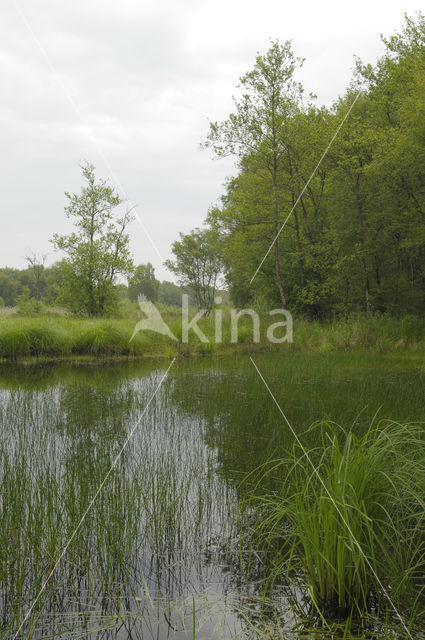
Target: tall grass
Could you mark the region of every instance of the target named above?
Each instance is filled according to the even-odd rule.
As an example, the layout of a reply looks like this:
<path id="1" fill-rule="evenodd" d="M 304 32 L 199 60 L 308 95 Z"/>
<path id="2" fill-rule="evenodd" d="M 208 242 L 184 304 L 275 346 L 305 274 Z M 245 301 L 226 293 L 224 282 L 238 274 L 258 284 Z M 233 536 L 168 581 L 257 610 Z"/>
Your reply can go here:
<path id="1" fill-rule="evenodd" d="M 165 617 L 180 631 L 180 616 L 198 638 L 207 635 L 201 624 L 204 613 L 211 630 L 222 621 L 220 610 L 229 604 L 228 622 L 239 619 L 238 638 L 290 638 L 309 583 L 311 596 L 328 618 L 337 607 L 356 613 L 373 600 L 381 605 L 375 637 L 389 638 L 396 627 L 388 612 L 388 631 L 382 632 L 386 601 L 365 560 L 354 571 L 349 554 L 357 550 L 300 448 L 296 446 L 245 357 L 182 359 L 174 365 L 160 392 L 148 408 L 118 464 L 49 582 L 18 640 L 48 637 L 86 638 L 147 637 L 174 637 Z M 135 360 L 97 363 L 82 361 L 48 365 L 39 363 L 0 366 L 0 639 L 12 638 L 87 506 L 129 433 L 139 419 L 164 371 L 161 362 Z M 390 423 L 364 431 L 379 404 L 383 416 L 395 415 L 399 421 L 420 420 L 423 414 L 423 383 L 421 354 L 323 353 L 300 352 L 286 357 L 276 354 L 263 356 L 262 370 L 287 411 L 297 433 L 320 414 L 354 425 L 346 432 L 332 425 L 310 430 L 302 440 L 337 504 L 344 505 L 354 533 L 366 550 L 375 549 L 376 573 L 401 612 L 421 623 L 423 529 L 424 446 L 421 428 Z M 239 504 L 253 484 L 240 480 L 276 451 L 289 452 L 273 466 L 264 467 L 257 498 L 248 503 L 250 519 L 241 529 L 234 527 Z M 357 593 L 354 607 L 331 571 L 335 565 L 341 583 L 366 579 Z M 318 637 L 304 606 L 305 619 L 297 621 L 307 637 Z M 324 561 L 322 527 L 309 521 L 329 523 L 326 544 L 331 559 Z M 250 523 L 260 522 L 257 535 L 250 537 Z M 213 606 L 202 603 L 209 590 L 213 592 Z M 385 558 L 386 545 L 393 544 L 394 557 Z M 265 582 L 275 586 L 260 600 Z M 94 630 L 108 626 L 112 629 L 96 636 Z M 371 407 L 354 420 L 367 402 Z M 234 637 L 220 630 L 218 638 Z M 368 525 L 372 513 L 378 524 Z M 331 544 L 336 535 L 338 554 Z M 386 468 L 388 478 L 377 472 Z M 296 516 L 304 510 L 304 522 Z"/>
<path id="2" fill-rule="evenodd" d="M 224 315 L 221 342 L 215 342 L 215 319 L 213 315 L 199 321 L 198 325 L 210 342 L 202 342 L 193 331 L 189 331 L 189 340 L 187 344 L 181 342 L 182 332 L 181 317 L 174 313 L 167 316 L 166 308 L 162 316 L 178 340 L 150 331 L 141 331 L 130 341 L 137 319 L 91 319 L 67 317 L 0 317 L 0 358 L 15 359 L 33 357 L 106 356 L 137 356 L 150 355 L 170 357 L 178 355 L 247 352 L 279 352 L 286 353 L 296 351 L 323 352 L 344 351 L 359 347 L 380 352 L 394 351 L 407 348 L 424 350 L 425 346 L 425 327 L 423 321 L 414 317 L 398 319 L 386 317 L 362 317 L 323 323 L 309 322 L 299 319 L 294 320 L 293 343 L 272 344 L 266 339 L 267 328 L 277 320 L 267 315 L 261 317 L 261 331 L 260 342 L 254 342 L 253 337 L 252 319 L 245 316 L 240 319 L 238 325 L 238 342 L 231 343 L 231 323 L 228 315 Z"/>
<path id="3" fill-rule="evenodd" d="M 200 577 L 207 571 L 201 559 L 207 548 L 210 531 L 226 537 L 237 508 L 234 494 L 222 492 L 222 481 L 213 473 L 214 453 L 205 446 L 198 420 L 181 420 L 167 399 L 165 390 L 152 403 L 97 499 L 74 538 L 75 529 L 129 433 L 136 423 L 157 385 L 161 371 L 156 370 L 146 377 L 123 381 L 86 374 L 80 382 L 76 371 L 72 380 L 41 390 L 1 390 L 0 425 L 0 638 L 12 638 L 48 577 L 46 587 L 19 635 L 19 640 L 47 637 L 95 637 L 94 629 L 102 625 L 137 624 L 136 634 L 150 636 L 136 599 L 144 582 L 153 595 L 160 592 L 162 599 L 186 597 L 195 575 Z M 52 574 L 55 563 L 70 540 L 66 553 Z M 222 498 L 228 499 L 227 509 Z"/>
<path id="4" fill-rule="evenodd" d="M 308 587 L 308 593 L 316 611 L 326 618 L 367 614 L 373 598 L 394 616 L 396 610 L 413 617 L 418 613 L 424 587 L 418 587 L 415 580 L 425 568 L 425 437 L 421 426 L 410 424 L 380 423 L 359 437 L 332 424 L 320 424 L 321 446 L 313 448 L 296 443 L 284 457 L 263 468 L 263 474 L 274 474 L 281 478 L 280 489 L 252 500 L 260 519 L 257 530 L 260 540 L 273 554 L 270 580 L 275 581 L 283 576 L 295 576 Z"/>

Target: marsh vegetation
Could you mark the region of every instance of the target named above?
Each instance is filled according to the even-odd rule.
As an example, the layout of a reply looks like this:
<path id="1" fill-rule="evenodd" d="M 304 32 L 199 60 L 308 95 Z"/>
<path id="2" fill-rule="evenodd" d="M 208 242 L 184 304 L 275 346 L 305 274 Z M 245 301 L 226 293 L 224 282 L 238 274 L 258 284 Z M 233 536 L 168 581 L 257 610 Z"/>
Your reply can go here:
<path id="1" fill-rule="evenodd" d="M 416 353 L 382 354 L 363 352 L 256 356 L 261 370 L 335 500 L 348 516 L 352 531 L 380 578 L 377 584 L 310 466 L 247 357 L 177 360 L 158 393 L 151 399 L 169 363 L 154 362 L 39 364 L 1 367 L 0 459 L 1 479 L 1 577 L 0 610 L 3 638 L 47 638 L 296 637 L 298 633 L 329 633 L 329 628 L 342 630 L 351 617 L 351 637 L 367 637 L 367 628 L 379 638 L 408 636 L 381 589 L 385 588 L 414 637 L 423 624 L 423 488 L 425 479 L 422 427 L 424 417 L 422 361 Z M 134 426 L 138 425 L 94 503 L 94 496 Z M 329 557 L 325 557 L 319 541 L 324 535 Z M 327 607 L 331 603 L 340 605 L 338 616 Z M 329 426 L 307 427 L 325 419 Z"/>
<path id="2" fill-rule="evenodd" d="M 288 327 L 276 329 L 273 335 L 277 339 L 286 338 L 281 344 L 271 342 L 267 335 L 268 328 L 273 324 L 282 322 L 283 318 L 264 313 L 257 313 L 258 323 L 260 327 L 258 341 L 254 341 L 255 333 L 252 318 L 244 314 L 235 319 L 236 332 L 232 328 L 231 309 L 226 307 L 198 321 L 198 327 L 208 341 L 203 343 L 193 330 L 188 331 L 188 338 L 186 342 L 182 340 L 183 325 L 181 309 L 159 306 L 164 320 L 177 340 L 153 331 L 140 331 L 131 339 L 137 322 L 144 316 L 140 313 L 126 319 L 94 319 L 70 317 L 0 317 L 0 358 L 11 361 L 32 358 L 52 359 L 85 356 L 93 357 L 130 356 L 156 356 L 169 357 L 192 354 L 235 354 L 243 352 L 279 352 L 287 354 L 293 351 L 323 353 L 361 348 L 382 353 L 411 351 L 420 352 L 425 346 L 425 325 L 423 319 L 415 316 L 396 318 L 385 316 L 356 316 L 325 322 L 310 322 L 296 317 L 292 343 L 286 339 L 289 335 Z M 189 313 L 190 321 L 197 313 L 192 308 Z M 221 316 L 218 332 L 216 319 L 220 312 Z"/>

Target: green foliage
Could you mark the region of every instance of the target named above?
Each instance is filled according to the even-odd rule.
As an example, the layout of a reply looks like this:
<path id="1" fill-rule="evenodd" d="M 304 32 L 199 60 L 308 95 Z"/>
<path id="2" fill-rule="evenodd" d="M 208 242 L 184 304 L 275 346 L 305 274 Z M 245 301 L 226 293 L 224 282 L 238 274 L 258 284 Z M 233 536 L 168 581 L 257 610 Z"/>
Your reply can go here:
<path id="1" fill-rule="evenodd" d="M 222 267 L 222 261 L 220 257 L 218 234 L 212 229 L 202 230 L 196 229 L 186 235 L 180 233 L 181 240 L 173 242 L 172 249 L 175 259 L 166 261 L 166 266 L 178 276 L 181 284 L 189 287 L 193 292 L 198 308 L 209 312 L 212 308 L 219 277 Z"/>
<path id="2" fill-rule="evenodd" d="M 121 326 L 117 326 L 110 323 L 99 323 L 80 333 L 76 338 L 72 346 L 72 353 L 77 354 L 102 355 L 124 355 L 129 353 L 129 345 L 131 334 L 128 330 L 126 332 Z"/>
<path id="3" fill-rule="evenodd" d="M 281 354 L 296 352 L 319 353 L 345 351 L 361 348 L 380 353 L 409 349 L 420 354 L 425 346 L 425 324 L 413 315 L 399 319 L 388 317 L 362 317 L 324 323 L 301 321 L 295 323 L 293 343 L 270 344 L 266 336 L 268 327 L 276 321 L 275 317 L 265 314 L 260 317 L 261 330 L 259 343 L 253 342 L 253 324 L 251 318 L 244 316 L 238 322 L 238 343 L 231 343 L 231 325 L 229 309 L 223 309 L 222 343 L 215 343 L 215 319 L 214 314 L 200 319 L 199 326 L 210 342 L 203 345 L 193 331 L 189 332 L 189 344 L 181 344 L 182 326 L 181 308 L 158 302 L 158 309 L 178 341 L 152 331 L 142 331 L 129 343 L 140 313 L 135 306 L 130 313 L 123 313 L 123 317 L 109 320 L 77 318 L 47 311 L 42 314 L 22 317 L 18 315 L 0 317 L 0 358 L 14 359 L 34 355 L 40 357 L 79 355 L 97 356 L 140 355 L 173 355 L 210 352 L 262 352 L 275 351 Z M 196 308 L 189 307 L 189 319 L 196 315 Z M 31 305 L 36 303 L 30 299 Z M 39 331 L 43 334 L 42 340 Z"/>
<path id="4" fill-rule="evenodd" d="M 131 300 L 137 300 L 139 296 L 143 295 L 150 301 L 155 303 L 158 299 L 159 281 L 155 278 L 154 269 L 151 263 L 147 263 L 146 265 L 141 265 L 137 266 L 128 281 L 128 294 Z"/>
<path id="5" fill-rule="evenodd" d="M 210 131 L 205 146 L 211 147 L 219 158 L 231 153 L 238 157 L 243 170 L 250 170 L 257 185 L 250 192 L 256 202 L 262 201 L 259 212 L 255 217 L 256 233 L 262 243 L 264 239 L 264 232 L 267 227 L 265 251 L 269 248 L 272 242 L 275 280 L 282 308 L 286 308 L 286 286 L 283 282 L 279 252 L 280 178 L 281 173 L 289 173 L 292 181 L 291 151 L 292 133 L 291 126 L 299 111 L 302 93 L 302 86 L 293 80 L 294 70 L 304 62 L 294 56 L 290 40 L 281 45 L 277 41 L 272 43 L 265 55 L 258 55 L 253 69 L 240 78 L 240 86 L 243 92 L 239 101 L 235 100 L 235 110 L 223 123 L 211 122 Z M 256 270 L 256 266 L 251 270 L 250 279 Z"/>
<path id="6" fill-rule="evenodd" d="M 188 295 L 190 304 L 195 304 L 193 293 L 188 287 L 180 287 L 172 282 L 166 281 L 162 281 L 159 286 L 158 295 L 158 301 L 166 305 L 177 307 L 181 307 L 182 303 L 182 294 Z"/>
<path id="7" fill-rule="evenodd" d="M 29 288 L 25 286 L 22 293 L 16 299 L 16 304 L 19 315 L 32 316 L 37 315 L 41 315 L 45 311 L 45 307 L 42 302 L 32 297 L 31 296 Z"/>
<path id="8" fill-rule="evenodd" d="M 58 323 L 52 320 L 38 318 L 36 319 L 11 319 L 3 321 L 0 331 L 0 358 L 5 358 L 13 360 L 32 356 L 39 357 L 65 356 L 69 354 L 71 349 L 71 341 L 68 332 Z"/>
<path id="9" fill-rule="evenodd" d="M 3 268 L 0 271 L 0 294 L 4 301 L 5 305 L 10 306 L 14 306 L 17 296 L 22 293 L 23 282 L 22 282 L 24 273 L 15 269 Z"/>
<path id="10" fill-rule="evenodd" d="M 26 331 L 17 323 L 13 323 L 2 327 L 0 334 L 0 357 L 13 360 L 27 356 L 30 354 L 30 346 L 29 337 Z"/>
<path id="11" fill-rule="evenodd" d="M 72 298 L 70 298 L 70 290 L 66 283 L 68 270 L 65 261 L 59 261 L 48 267 L 43 267 L 43 294 L 40 301 L 37 301 L 34 286 L 34 280 L 29 269 L 0 269 L 0 296 L 3 300 L 5 305 L 13 307 L 19 304 L 19 315 L 54 315 L 56 310 L 51 307 L 72 307 Z M 167 314 L 181 313 L 182 293 L 188 294 L 190 305 L 195 305 L 193 293 L 189 287 L 181 287 L 171 282 L 166 281 L 160 282 L 153 277 L 153 281 L 149 277 L 146 283 L 141 284 L 146 296 L 154 295 L 157 306 L 161 303 Z M 136 317 L 139 309 L 137 302 L 137 294 L 134 300 L 130 299 L 130 288 L 122 284 L 114 286 L 110 296 L 112 302 L 104 312 L 115 317 Z M 76 310 L 76 315 L 82 315 L 82 310 Z M 137 269 L 144 271 L 144 266 L 140 265 Z"/>
<path id="12" fill-rule="evenodd" d="M 2 558 L 2 583 L 4 594 L 2 629 L 4 638 L 13 636 L 50 572 L 44 593 L 22 630 L 23 637 L 85 637 L 110 623 L 113 636 L 118 625 L 136 620 L 147 625 L 147 635 L 170 636 L 169 626 L 158 627 L 165 607 L 175 621 L 180 614 L 172 603 L 189 588 L 197 592 L 196 615 L 205 618 L 200 603 L 211 595 L 201 590 L 212 581 L 215 615 L 202 637 L 221 623 L 225 605 L 230 606 L 230 627 L 222 625 L 224 639 L 234 627 L 235 611 L 245 626 L 236 635 L 251 638 L 287 638 L 296 635 L 319 638 L 406 638 L 385 599 L 374 599 L 374 620 L 365 617 L 351 635 L 341 633 L 349 625 L 312 620 L 311 610 L 300 616 L 299 607 L 309 607 L 303 574 L 280 574 L 276 591 L 261 599 L 270 568 L 268 557 L 251 536 L 254 517 L 242 528 L 235 523 L 239 503 L 247 491 L 252 473 L 273 451 L 286 451 L 292 461 L 292 436 L 245 356 L 223 358 L 181 358 L 152 402 L 168 363 L 150 359 L 115 362 L 73 362 L 52 366 L 39 363 L 2 367 L 0 418 L 0 489 L 2 503 L 8 506 L 0 512 L 0 546 L 7 551 Z M 321 429 L 310 430 L 303 441 L 316 462 L 324 453 L 321 471 L 335 480 L 328 483 L 348 505 L 355 504 L 357 494 L 349 488 L 348 478 L 365 499 L 381 491 L 383 484 L 365 491 L 364 483 L 374 478 L 373 464 L 368 464 L 363 481 L 361 471 L 365 459 L 385 463 L 385 454 L 397 488 L 403 467 L 407 480 L 403 490 L 386 497 L 394 515 L 401 506 L 397 545 L 384 582 L 397 606 L 408 600 L 407 606 L 399 609 L 414 637 L 420 637 L 423 627 L 423 563 L 411 570 L 424 542 L 423 523 L 412 546 L 406 545 L 395 576 L 390 567 L 400 561 L 398 551 L 423 516 L 423 506 L 414 514 L 415 498 L 423 496 L 424 468 L 423 427 L 399 427 L 381 423 L 376 443 L 371 429 L 369 439 L 362 434 L 379 405 L 384 416 L 394 415 L 405 420 L 421 420 L 423 407 L 422 354 L 399 352 L 388 357 L 359 350 L 348 354 L 278 354 L 261 358 L 261 368 L 298 432 L 316 416 L 331 416 L 353 426 L 351 445 L 337 428 L 326 430 L 323 443 Z M 261 484 L 276 497 L 295 493 L 282 484 L 288 468 L 281 464 L 274 478 L 271 471 Z M 78 327 L 125 327 L 125 322 L 66 318 L 60 321 L 76 334 Z M 235 593 L 230 602 L 227 590 L 217 594 L 216 576 L 224 566 L 223 578 Z M 89 505 L 111 466 L 115 466 L 93 504 Z M 55 571 L 50 573 L 53 558 L 58 559 L 58 550 L 66 550 Z M 75 524 L 90 505 L 89 515 L 75 534 Z M 151 597 L 145 589 L 138 600 L 143 577 L 152 588 Z M 138 425 L 120 457 L 116 457 L 134 426 Z M 409 485 L 415 489 L 409 499 L 401 500 Z M 22 326 L 35 325 L 35 320 L 17 319 Z M 348 461 L 346 477 L 337 460 Z M 352 569 L 348 563 L 340 575 L 347 578 Z M 87 586 L 87 597 L 81 598 L 82 579 Z M 412 447 L 415 467 L 406 461 Z M 397 320 L 389 318 L 392 329 L 396 332 Z M 345 485 L 335 487 L 339 474 Z M 270 552 L 277 550 L 270 538 Z M 411 513 L 410 524 L 403 517 Z M 378 557 L 380 567 L 388 566 Z M 338 444 L 332 449 L 334 434 Z"/>
<path id="13" fill-rule="evenodd" d="M 311 319 L 349 315 L 357 312 L 423 315 L 425 304 L 425 80 L 425 17 L 419 13 L 415 19 L 406 17 L 402 32 L 385 41 L 387 50 L 375 67 L 358 62 L 355 76 L 345 95 L 329 110 L 301 102 L 301 90 L 291 79 L 297 63 L 288 44 L 273 43 L 266 54 L 258 57 L 252 71 L 240 78 L 244 94 L 227 120 L 221 124 L 212 123 L 207 144 L 220 156 L 231 152 L 239 158 L 238 174 L 228 182 L 220 206 L 209 211 L 207 223 L 221 238 L 220 250 L 232 299 L 237 306 L 256 305 L 262 307 L 282 305 Z M 322 157 L 333 137 L 333 144 Z M 277 242 L 277 229 L 282 229 Z"/>
<path id="14" fill-rule="evenodd" d="M 213 453 L 206 447 L 200 432 L 176 416 L 165 392 L 156 403 L 151 402 L 158 385 L 157 376 L 166 373 L 162 364 L 134 363 L 135 367 L 73 366 L 54 368 L 44 366 L 12 368 L 2 379 L 0 414 L 0 503 L 8 507 L 0 509 L 0 546 L 4 551 L 1 563 L 2 589 L 5 596 L 2 605 L 2 638 L 43 636 L 53 638 L 114 634 L 117 626 L 131 624 L 135 614 L 149 637 L 152 628 L 158 627 L 158 637 L 168 636 L 169 628 L 165 620 L 159 624 L 156 605 L 157 589 L 141 591 L 143 584 L 159 585 L 166 572 L 172 582 L 160 594 L 162 612 L 190 581 L 196 557 L 202 557 L 211 531 L 224 537 L 228 527 L 228 521 L 236 511 L 233 493 L 224 504 L 223 482 L 213 473 Z M 135 430 L 128 447 L 124 447 L 128 434 L 144 413 L 143 428 Z M 172 567 L 178 560 L 187 563 L 176 580 Z M 44 591 L 30 612 L 28 602 L 34 603 L 42 587 Z M 141 565 L 152 561 L 151 569 L 140 571 Z M 92 499 L 103 482 L 105 489 Z M 133 596 L 133 605 L 121 606 Z M 85 594 L 81 592 L 82 580 L 86 586 Z M 57 560 L 56 571 L 50 570 Z"/>
<path id="15" fill-rule="evenodd" d="M 307 582 L 311 599 L 317 609 L 327 617 L 356 614 L 367 611 L 372 591 L 384 598 L 384 589 L 389 590 L 396 606 L 400 606 L 400 595 L 404 595 L 404 606 L 415 589 L 410 582 L 423 560 L 425 550 L 423 537 L 424 513 L 423 493 L 425 477 L 425 468 L 423 430 L 420 426 L 391 423 L 371 427 L 362 438 L 328 423 L 321 425 L 321 446 L 312 449 L 298 441 L 284 458 L 265 467 L 264 472 L 281 476 L 280 490 L 255 500 L 261 512 L 259 529 L 260 537 L 276 550 L 274 576 L 300 574 Z"/>
<path id="16" fill-rule="evenodd" d="M 114 219 L 113 210 L 122 203 L 116 192 L 103 179 L 96 183 L 93 165 L 86 163 L 81 167 L 86 184 L 79 195 L 66 193 L 69 203 L 65 209 L 67 217 L 74 218 L 76 231 L 69 235 L 54 234 L 52 242 L 56 249 L 64 251 L 67 256 L 61 263 L 61 285 L 60 300 L 74 311 L 92 316 L 101 316 L 117 307 L 117 295 L 114 287 L 117 274 L 127 275 L 133 270 L 129 252 L 129 236 L 124 232 L 132 217 L 128 211 Z"/>
<path id="17" fill-rule="evenodd" d="M 33 253 L 25 258 L 29 266 L 28 271 L 30 275 L 31 287 L 34 298 L 39 302 L 45 294 L 46 290 L 45 269 L 45 264 L 46 256 L 37 257 L 37 253 Z"/>

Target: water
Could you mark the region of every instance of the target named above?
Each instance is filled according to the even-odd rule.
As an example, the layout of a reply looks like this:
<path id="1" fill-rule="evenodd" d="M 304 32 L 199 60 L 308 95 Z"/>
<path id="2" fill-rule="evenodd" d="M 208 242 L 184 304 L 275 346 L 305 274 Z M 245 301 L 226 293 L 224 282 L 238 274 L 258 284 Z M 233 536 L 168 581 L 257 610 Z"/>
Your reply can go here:
<path id="1" fill-rule="evenodd" d="M 158 386 L 169 362 L 81 363 L 0 368 L 1 583 L 0 600 L 1 638 L 12 638 L 23 623 L 18 638 L 208 638 L 259 637 L 258 619 L 290 627 L 293 621 L 284 586 L 274 594 L 277 607 L 260 608 L 267 568 L 258 549 L 253 555 L 248 548 L 249 532 L 240 530 L 237 517 L 241 499 L 253 489 L 249 474 L 271 456 L 278 456 L 294 438 L 248 357 L 176 360 L 159 391 Z M 419 356 L 378 356 L 361 354 L 257 356 L 255 360 L 295 431 L 303 431 L 315 420 L 330 419 L 360 432 L 374 419 L 425 420 L 424 369 Z M 276 479 L 269 477 L 271 490 Z"/>

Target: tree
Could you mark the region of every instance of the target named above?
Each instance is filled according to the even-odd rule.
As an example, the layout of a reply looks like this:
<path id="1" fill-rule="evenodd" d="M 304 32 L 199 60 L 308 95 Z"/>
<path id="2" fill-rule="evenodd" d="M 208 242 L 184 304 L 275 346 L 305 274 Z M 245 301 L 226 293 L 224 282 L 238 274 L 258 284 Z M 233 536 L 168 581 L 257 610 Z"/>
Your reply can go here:
<path id="1" fill-rule="evenodd" d="M 166 281 L 162 281 L 159 286 L 158 295 L 158 301 L 171 306 L 182 306 L 182 295 L 184 294 L 189 297 L 189 304 L 193 306 L 195 303 L 192 290 L 189 288 L 181 287 L 172 282 Z"/>
<path id="2" fill-rule="evenodd" d="M 280 163 L 277 178 L 277 190 L 279 211 L 285 211 L 287 219 L 284 232 L 279 239 L 279 264 L 285 283 L 285 298 L 288 305 L 310 317 L 320 314 L 326 303 L 326 288 L 320 285 L 329 261 L 329 247 L 325 237 L 326 216 L 323 204 L 329 165 L 327 157 L 318 168 L 316 164 L 336 127 L 331 125 L 331 117 L 327 109 L 318 109 L 309 103 L 308 109 L 297 109 L 285 123 L 286 152 Z M 226 194 L 221 198 L 222 206 L 210 209 L 207 221 L 223 238 L 223 256 L 227 283 L 234 303 L 240 307 L 251 303 L 259 307 L 279 304 L 279 291 L 276 286 L 275 267 L 270 260 L 265 260 L 251 285 L 252 276 L 269 248 L 274 236 L 274 225 L 270 212 L 274 205 L 269 175 L 255 153 L 240 160 L 240 173 L 227 184 Z"/>
<path id="3" fill-rule="evenodd" d="M 267 178 L 270 200 L 269 209 L 273 227 L 272 241 L 273 245 L 275 275 L 282 307 L 286 308 L 287 304 L 281 271 L 279 249 L 279 233 L 281 225 L 279 199 L 279 175 L 287 154 L 286 125 L 297 110 L 301 99 L 302 90 L 300 85 L 293 80 L 293 71 L 304 62 L 294 56 L 289 40 L 281 46 L 276 40 L 264 56 L 258 55 L 253 70 L 240 78 L 241 87 L 245 92 L 240 100 L 235 102 L 236 111 L 229 116 L 223 123 L 211 123 L 210 130 L 205 146 L 211 147 L 219 157 L 232 154 L 242 160 L 254 155 L 258 172 L 263 172 Z"/>
<path id="4" fill-rule="evenodd" d="M 35 252 L 30 255 L 26 256 L 26 260 L 32 273 L 34 297 L 38 302 L 41 301 L 42 294 L 45 288 L 45 261 L 47 256 L 43 255 L 39 258 Z"/>
<path id="5" fill-rule="evenodd" d="M 21 272 L 17 269 L 3 268 L 0 271 L 0 294 L 3 299 L 6 306 L 14 306 L 16 299 L 22 292 L 22 285 L 20 277 Z"/>
<path id="6" fill-rule="evenodd" d="M 100 316 L 114 307 L 116 303 L 114 285 L 118 274 L 128 275 L 133 268 L 129 250 L 129 236 L 124 232 L 131 219 L 130 210 L 118 217 L 114 216 L 114 211 L 121 203 L 119 194 L 103 180 L 96 182 L 94 166 L 87 162 L 82 165 L 82 173 L 86 183 L 79 195 L 65 193 L 69 202 L 65 209 L 67 217 L 74 219 L 76 231 L 69 235 L 54 235 L 51 241 L 56 249 L 64 251 L 67 257 L 61 262 L 62 280 L 61 300 L 75 311 L 86 313 L 91 316 Z"/>
<path id="7" fill-rule="evenodd" d="M 147 263 L 146 265 L 140 265 L 136 267 L 133 274 L 128 280 L 128 292 L 130 299 L 137 300 L 140 295 L 144 295 L 149 301 L 154 302 L 158 300 L 159 281 L 155 278 L 154 269 L 151 263 Z"/>
<path id="8" fill-rule="evenodd" d="M 198 308 L 209 312 L 213 305 L 218 279 L 223 267 L 222 260 L 219 253 L 218 236 L 213 230 L 209 229 L 204 230 L 196 229 L 186 235 L 180 233 L 181 240 L 173 242 L 172 249 L 175 259 L 165 261 L 166 266 L 179 277 L 180 285 L 190 286 L 193 291 Z"/>
<path id="9" fill-rule="evenodd" d="M 371 309 L 387 310 L 397 313 L 404 311 L 423 313 L 425 294 L 425 129 L 424 125 L 425 73 L 425 17 L 418 12 L 416 20 L 406 16 L 401 32 L 383 40 L 387 50 L 374 67 L 357 62 L 358 79 L 364 83 L 368 91 L 369 104 L 368 113 L 375 136 L 371 161 L 365 172 L 365 178 L 370 184 L 371 204 L 366 222 L 369 229 L 369 276 L 371 283 Z"/>

